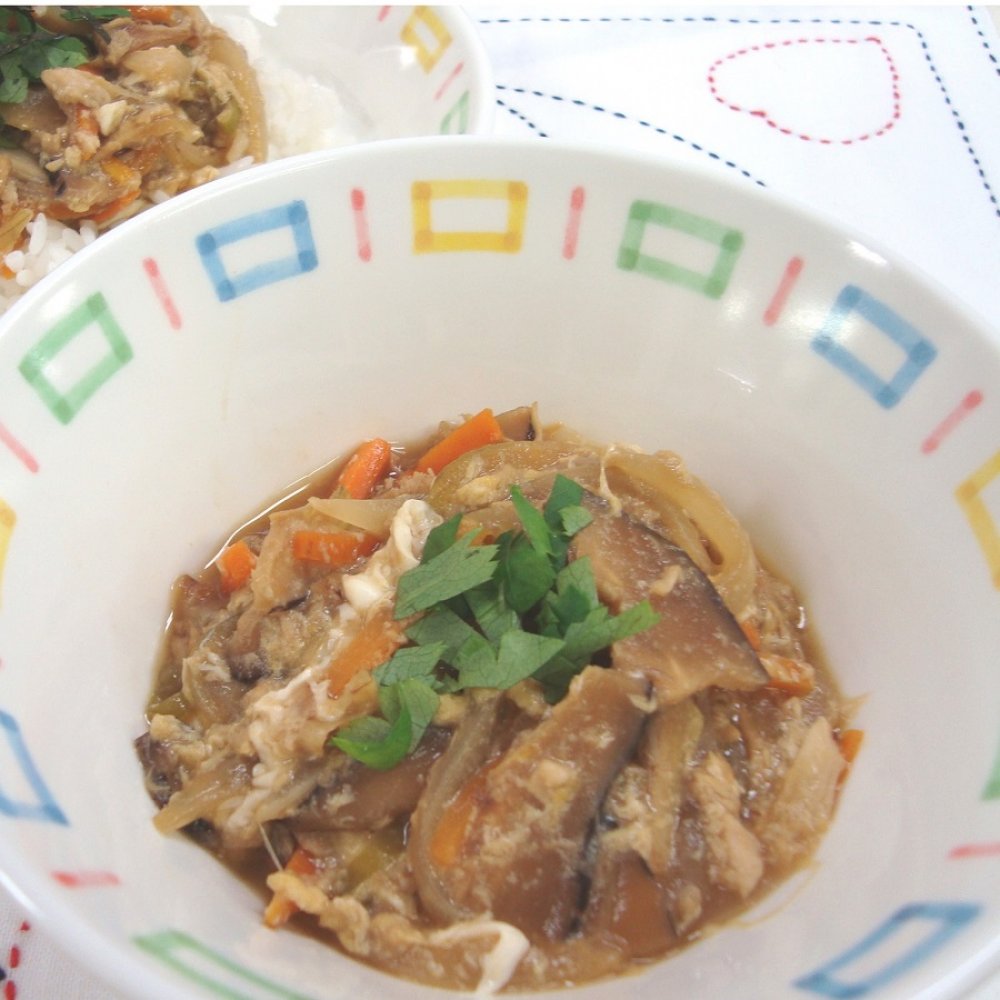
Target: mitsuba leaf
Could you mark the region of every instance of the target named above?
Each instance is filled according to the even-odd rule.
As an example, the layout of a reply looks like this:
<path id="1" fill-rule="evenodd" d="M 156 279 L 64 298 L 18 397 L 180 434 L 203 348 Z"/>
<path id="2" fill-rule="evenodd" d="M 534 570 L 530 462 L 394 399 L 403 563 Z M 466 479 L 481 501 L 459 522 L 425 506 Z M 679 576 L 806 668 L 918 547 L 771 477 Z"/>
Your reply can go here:
<path id="1" fill-rule="evenodd" d="M 549 558 L 532 544 L 524 533 L 503 535 L 501 542 L 498 579 L 507 603 L 517 614 L 524 614 L 542 599 L 554 582 L 556 573 Z"/>
<path id="2" fill-rule="evenodd" d="M 520 618 L 507 602 L 499 586 L 494 581 L 466 592 L 464 596 L 467 607 L 480 631 L 491 642 L 496 643 L 507 631 L 520 628 Z"/>
<path id="3" fill-rule="evenodd" d="M 466 535 L 457 539 L 447 548 L 402 575 L 398 582 L 394 617 L 398 619 L 420 611 L 427 610 L 491 579 L 496 571 L 495 559 L 498 548 L 494 545 L 474 545 L 472 536 Z"/>
<path id="4" fill-rule="evenodd" d="M 476 634 L 476 630 L 458 614 L 445 604 L 432 609 L 406 629 L 406 636 L 419 645 L 437 645 L 442 647 L 441 659 L 451 664 L 455 655 L 469 637 Z"/>
<path id="5" fill-rule="evenodd" d="M 386 718 L 395 725 L 401 715 L 405 714 L 410 723 L 410 735 L 407 753 L 412 752 L 419 743 L 427 727 L 433 719 L 439 703 L 439 695 L 428 685 L 418 678 L 410 678 L 380 689 L 379 694 L 380 706 Z"/>
<path id="6" fill-rule="evenodd" d="M 391 724 L 385 719 L 369 716 L 356 720 L 330 739 L 331 744 L 365 765 L 377 770 L 388 770 L 400 762 L 409 752 L 412 730 L 412 721 L 406 706 L 402 705 L 395 721 Z"/>
<path id="7" fill-rule="evenodd" d="M 495 687 L 494 680 L 497 664 L 497 653 L 494 647 L 486 637 L 473 630 L 472 634 L 458 652 L 452 663 L 458 673 L 458 688 Z"/>
<path id="8" fill-rule="evenodd" d="M 433 678 L 435 668 L 445 654 L 446 646 L 441 642 L 432 642 L 426 645 L 409 646 L 398 649 L 389 660 L 377 667 L 373 672 L 373 677 L 380 685 L 389 686 L 414 678 L 429 681 Z"/>
<path id="9" fill-rule="evenodd" d="M 457 539 L 462 515 L 456 514 L 430 530 L 426 539 L 421 556 L 421 563 L 427 563 L 453 545 Z"/>
<path id="10" fill-rule="evenodd" d="M 518 486 L 514 485 L 511 489 L 511 499 L 516 512 L 522 524 L 525 536 L 534 550 L 548 559 L 553 558 L 553 535 L 543 513 L 527 500 Z"/>

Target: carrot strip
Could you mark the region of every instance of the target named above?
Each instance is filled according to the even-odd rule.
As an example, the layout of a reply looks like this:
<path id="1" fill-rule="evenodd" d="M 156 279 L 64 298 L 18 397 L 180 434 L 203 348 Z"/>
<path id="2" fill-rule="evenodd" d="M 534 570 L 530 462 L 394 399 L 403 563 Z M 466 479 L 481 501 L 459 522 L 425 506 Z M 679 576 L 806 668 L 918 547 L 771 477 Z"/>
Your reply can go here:
<path id="1" fill-rule="evenodd" d="M 101 163 L 102 169 L 112 182 L 118 185 L 125 185 L 133 183 L 137 185 L 141 179 L 141 172 L 113 156 Z M 95 131 L 97 126 L 95 121 Z"/>
<path id="2" fill-rule="evenodd" d="M 256 562 L 256 556 L 245 541 L 239 540 L 226 548 L 219 556 L 216 563 L 220 574 L 220 585 L 223 593 L 231 593 L 245 585 L 249 580 Z"/>
<path id="3" fill-rule="evenodd" d="M 487 445 L 505 440 L 505 436 L 491 409 L 486 408 L 468 419 L 427 451 L 417 462 L 415 467 L 418 472 L 439 472 L 448 464 L 465 453 Z"/>
<path id="4" fill-rule="evenodd" d="M 795 696 L 804 696 L 814 688 L 814 672 L 810 664 L 788 657 L 773 655 L 759 658 L 769 676 L 768 687 Z"/>
<path id="5" fill-rule="evenodd" d="M 271 928 L 275 928 L 287 923 L 299 909 L 295 902 L 283 895 L 275 893 L 265 909 L 264 916 L 264 923 Z M 299 845 L 284 866 L 284 870 L 300 875 L 313 875 L 316 870 L 315 858 L 307 851 Z"/>
<path id="6" fill-rule="evenodd" d="M 304 875 L 310 875 L 315 873 L 316 869 L 316 864 L 314 856 L 303 847 L 297 846 L 288 860 L 285 865 L 285 869 L 297 874 Z"/>
<path id="7" fill-rule="evenodd" d="M 761 633 L 759 627 L 755 621 L 751 619 L 747 619 L 739 623 L 742 631 L 751 647 L 755 652 L 760 652 L 762 643 Z"/>
<path id="8" fill-rule="evenodd" d="M 97 224 L 100 224 L 113 218 L 126 207 L 136 200 L 140 192 L 137 190 L 129 192 L 120 197 L 113 200 L 96 212 L 90 214 L 84 217 Z"/>
<path id="9" fill-rule="evenodd" d="M 859 729 L 849 729 L 842 732 L 839 742 L 840 751 L 845 760 L 849 763 L 853 763 L 859 751 L 864 738 L 864 731 Z"/>
<path id="10" fill-rule="evenodd" d="M 446 806 L 431 836 L 428 846 L 429 857 L 433 864 L 440 868 L 450 867 L 458 861 L 470 826 L 480 808 L 485 789 L 488 766 L 471 777 Z"/>
<path id="11" fill-rule="evenodd" d="M 339 696 L 355 676 L 365 670 L 372 670 L 388 660 L 405 640 L 403 628 L 406 623 L 393 620 L 388 609 L 384 609 L 368 619 L 329 665 L 327 672 L 328 693 L 331 698 Z"/>
<path id="12" fill-rule="evenodd" d="M 272 929 L 280 927 L 289 921 L 299 909 L 296 903 L 285 896 L 275 893 L 265 909 L 263 918 L 265 925 Z"/>
<path id="13" fill-rule="evenodd" d="M 370 554 L 380 543 L 378 537 L 369 533 L 358 534 L 351 532 L 325 532 L 313 530 L 300 530 L 292 534 L 292 551 L 295 559 L 322 564 L 333 567 L 346 567 L 361 557 Z"/>
<path id="14" fill-rule="evenodd" d="M 385 439 L 376 438 L 362 444 L 350 458 L 339 475 L 333 496 L 348 497 L 354 499 L 366 499 L 371 496 L 375 488 L 389 472 L 391 459 L 391 445 Z"/>
<path id="15" fill-rule="evenodd" d="M 168 5 L 126 5 L 125 8 L 135 20 L 164 25 L 169 25 L 173 23 L 173 8 Z"/>

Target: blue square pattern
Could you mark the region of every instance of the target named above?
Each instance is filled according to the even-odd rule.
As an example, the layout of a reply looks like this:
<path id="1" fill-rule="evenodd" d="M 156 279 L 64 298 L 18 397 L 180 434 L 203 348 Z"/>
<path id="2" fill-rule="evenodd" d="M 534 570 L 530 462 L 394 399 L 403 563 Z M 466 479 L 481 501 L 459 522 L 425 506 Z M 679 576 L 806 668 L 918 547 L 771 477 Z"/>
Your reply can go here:
<path id="1" fill-rule="evenodd" d="M 906 905 L 898 910 L 855 945 L 827 964 L 809 975 L 796 981 L 794 985 L 824 997 L 847 1000 L 866 996 L 909 971 L 944 946 L 980 913 L 981 907 L 976 904 L 952 902 L 925 902 Z M 915 924 L 926 923 L 926 933 L 900 954 L 894 946 L 893 939 Z M 881 966 L 871 970 L 873 954 L 876 962 L 880 948 L 888 956 Z M 864 975 L 853 977 L 849 967 L 861 964 L 868 970 Z"/>
<path id="2" fill-rule="evenodd" d="M 841 290 L 822 328 L 812 340 L 813 348 L 856 383 L 886 410 L 897 405 L 919 376 L 937 356 L 937 349 L 923 334 L 887 306 L 856 286 L 848 285 Z M 886 380 L 844 345 L 842 337 L 855 316 L 860 316 L 898 346 L 902 354 L 901 364 L 892 377 Z"/>
<path id="3" fill-rule="evenodd" d="M 196 245 L 204 266 L 221 302 L 226 302 L 271 284 L 309 272 L 318 266 L 318 257 L 310 226 L 308 208 L 302 200 L 295 201 L 234 219 L 201 233 L 196 239 Z M 226 249 L 236 244 L 284 228 L 290 229 L 294 251 L 289 254 L 244 265 L 241 271 L 232 274 L 225 262 Z"/>
<path id="4" fill-rule="evenodd" d="M 33 761 L 22 734 L 20 727 L 15 718 L 0 709 L 0 730 L 6 740 L 14 761 L 20 769 L 23 777 L 36 797 L 36 801 L 21 801 L 14 798 L 4 790 L 3 775 L 0 775 L 0 812 L 13 818 L 46 821 L 68 826 L 68 820 L 53 798 Z"/>

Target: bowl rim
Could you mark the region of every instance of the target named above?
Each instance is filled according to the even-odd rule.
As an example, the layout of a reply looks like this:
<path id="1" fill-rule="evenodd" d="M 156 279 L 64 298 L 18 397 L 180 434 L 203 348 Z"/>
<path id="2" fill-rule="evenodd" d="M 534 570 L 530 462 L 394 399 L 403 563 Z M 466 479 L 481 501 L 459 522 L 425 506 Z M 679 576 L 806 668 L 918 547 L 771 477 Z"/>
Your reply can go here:
<path id="1" fill-rule="evenodd" d="M 688 177 L 726 191 L 728 195 L 772 208 L 836 238 L 854 242 L 881 257 L 904 282 L 921 286 L 962 322 L 1000 362 L 1000 328 L 988 322 L 944 284 L 908 259 L 904 254 L 837 220 L 834 215 L 803 201 L 719 171 L 710 164 L 683 163 L 657 152 L 616 149 L 594 142 L 472 135 L 448 136 L 423 136 L 380 140 L 302 154 L 254 166 L 175 197 L 149 209 L 104 234 L 33 286 L 0 319 L 0 338 L 57 285 L 73 278 L 74 270 L 88 266 L 89 258 L 103 255 L 131 239 L 144 225 L 165 223 L 173 214 L 193 215 L 199 206 L 285 174 L 336 168 L 341 161 L 375 159 L 398 162 L 405 167 L 414 152 L 432 152 L 441 158 L 462 157 L 469 151 L 492 150 L 521 153 L 556 163 L 567 157 L 584 157 L 603 162 L 610 168 L 625 162 L 667 175 Z M 88 922 L 44 871 L 26 862 L 18 848 L 0 831 L 0 883 L 59 950 L 71 956 L 98 979 L 128 995 L 151 1000 L 182 1000 L 189 995 L 177 980 L 127 942 L 115 942 Z M 1000 968 L 1000 940 L 995 948 L 968 955 L 936 984 L 943 996 L 958 997 L 984 982 Z"/>
<path id="2" fill-rule="evenodd" d="M 139 226 L 156 223 L 203 203 L 265 180 L 273 174 L 293 173 L 346 159 L 396 156 L 403 160 L 411 153 L 421 154 L 426 150 L 449 149 L 461 156 L 468 149 L 522 150 L 530 156 L 543 149 L 542 157 L 570 156 L 603 159 L 607 164 L 628 163 L 714 185 L 737 196 L 769 207 L 877 256 L 906 282 L 918 285 L 966 323 L 1000 360 L 1000 322 L 962 299 L 953 289 L 910 257 L 905 250 L 893 247 L 859 227 L 842 222 L 832 210 L 815 206 L 803 198 L 725 173 L 708 163 L 679 161 L 668 153 L 631 149 L 617 149 L 595 140 L 516 137 L 471 133 L 467 134 L 413 136 L 379 139 L 293 155 L 251 166 L 176 195 L 124 221 L 99 236 L 25 291 L 0 317 L 0 335 L 35 298 L 86 262 L 90 257 L 126 238 Z"/>

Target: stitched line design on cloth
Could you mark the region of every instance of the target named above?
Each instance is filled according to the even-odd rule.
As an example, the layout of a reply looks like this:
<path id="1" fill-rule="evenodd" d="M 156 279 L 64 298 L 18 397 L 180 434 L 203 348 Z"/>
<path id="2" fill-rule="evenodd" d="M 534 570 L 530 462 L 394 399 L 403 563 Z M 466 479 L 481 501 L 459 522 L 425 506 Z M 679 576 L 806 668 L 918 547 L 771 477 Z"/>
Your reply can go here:
<path id="1" fill-rule="evenodd" d="M 8 948 L 5 965 L 0 968 L 0 980 L 3 984 L 2 997 L 6 1000 L 16 1000 L 18 989 L 14 976 L 14 972 L 21 964 L 22 954 L 21 937 L 30 930 L 30 924 L 26 920 L 21 922 L 17 930 L 17 936 Z"/>
<path id="2" fill-rule="evenodd" d="M 497 98 L 497 105 L 522 122 L 529 128 L 534 131 L 542 138 L 548 138 L 548 134 L 541 130 L 538 125 L 517 109 L 512 107 L 502 100 Z M 497 89 L 507 89 L 498 84 Z"/>
<path id="3" fill-rule="evenodd" d="M 822 145 L 850 145 L 880 137 L 892 129 L 901 116 L 901 98 L 899 88 L 899 74 L 891 54 L 881 39 L 874 36 L 863 38 L 847 38 L 825 37 L 788 39 L 744 46 L 716 60 L 708 71 L 708 85 L 713 98 L 729 110 L 759 118 L 770 127 L 785 135 L 809 142 L 816 142 Z M 766 111 L 747 107 L 728 98 L 719 86 L 718 73 L 724 66 L 748 55 L 812 45 L 817 46 L 849 46 L 876 45 L 885 62 L 892 88 L 890 117 L 879 127 L 855 136 L 842 138 L 799 132 L 776 120 Z"/>
<path id="4" fill-rule="evenodd" d="M 571 98 L 522 87 L 511 87 L 497 83 L 496 89 L 514 94 L 527 95 L 609 115 L 620 120 L 630 122 L 686 145 L 697 152 L 705 154 L 711 159 L 739 172 L 743 176 L 762 187 L 766 187 L 766 183 L 732 160 L 714 151 L 707 149 L 700 143 L 643 119 L 635 118 L 623 112 L 611 110 L 601 105 L 593 104 L 581 99 Z M 532 123 L 518 110 L 498 99 L 498 104 L 523 121 L 543 138 L 549 137 Z"/>
<path id="5" fill-rule="evenodd" d="M 913 33 L 917 40 L 928 68 L 951 116 L 964 146 L 971 158 L 978 177 L 996 216 L 1000 220 L 1000 202 L 990 183 L 967 130 L 966 124 L 954 105 L 947 87 L 933 59 L 928 41 L 923 32 L 914 24 L 896 20 L 848 18 L 750 18 L 704 15 L 677 17 L 662 16 L 536 17 L 528 16 L 517 18 L 482 18 L 477 21 L 481 26 L 536 23 L 573 24 L 635 23 L 668 25 L 697 23 L 701 24 L 827 26 L 841 26 L 879 28 L 903 28 Z M 656 131 L 701 151 L 701 147 L 678 135 L 656 127 Z M 497 89 L 543 97 L 551 96 L 523 88 L 504 87 L 498 84 Z M 734 163 L 710 152 L 710 157 L 734 168 Z M 607 109 L 591 104 L 590 109 L 603 112 Z M 990 52 L 990 59 L 996 67 L 997 59 Z M 619 112 L 614 115 L 627 120 L 632 120 Z M 766 186 L 763 181 L 754 179 L 759 186 Z M 573 102 L 580 106 L 588 106 L 586 102 Z M 639 122 L 645 127 L 653 127 L 649 123 Z M 559 101 L 566 98 L 551 98 Z"/>
<path id="6" fill-rule="evenodd" d="M 987 37 L 982 29 L 972 6 L 966 6 L 972 24 L 980 40 L 989 60 L 998 76 L 1000 76 L 1000 61 L 992 50 Z"/>

